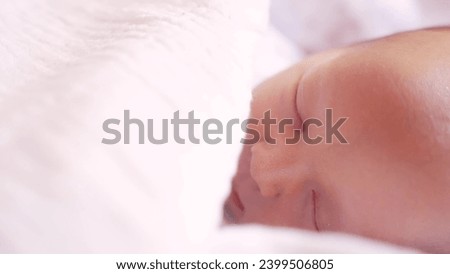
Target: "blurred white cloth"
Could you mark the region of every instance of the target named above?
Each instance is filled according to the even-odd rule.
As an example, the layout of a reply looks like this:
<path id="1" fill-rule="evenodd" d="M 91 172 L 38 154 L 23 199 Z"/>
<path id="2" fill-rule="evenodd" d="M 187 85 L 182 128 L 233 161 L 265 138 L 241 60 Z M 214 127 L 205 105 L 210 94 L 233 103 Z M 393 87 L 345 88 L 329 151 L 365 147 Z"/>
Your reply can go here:
<path id="1" fill-rule="evenodd" d="M 118 0 L 28 0 L 4 1 L 0 14 L 0 252 L 183 252 L 204 241 L 220 224 L 222 203 L 226 195 L 241 145 L 180 145 L 173 142 L 166 145 L 130 144 L 105 145 L 100 142 L 105 135 L 102 129 L 103 121 L 110 118 L 123 119 L 123 110 L 130 110 L 132 118 L 159 120 L 172 117 L 178 109 L 185 115 L 193 109 L 198 118 L 246 118 L 251 86 L 253 51 L 257 40 L 267 23 L 267 2 L 258 0 L 234 1 L 216 0 L 170 1 Z"/>
<path id="2" fill-rule="evenodd" d="M 394 1 L 386 0 L 342 0 L 338 1 L 328 0 L 305 1 L 301 0 L 279 0 L 271 2 L 271 20 L 274 26 L 297 46 L 304 55 L 332 48 L 339 47 L 365 40 L 377 38 L 399 32 L 421 28 L 450 25 L 450 2 L 446 0 L 398 0 Z"/>

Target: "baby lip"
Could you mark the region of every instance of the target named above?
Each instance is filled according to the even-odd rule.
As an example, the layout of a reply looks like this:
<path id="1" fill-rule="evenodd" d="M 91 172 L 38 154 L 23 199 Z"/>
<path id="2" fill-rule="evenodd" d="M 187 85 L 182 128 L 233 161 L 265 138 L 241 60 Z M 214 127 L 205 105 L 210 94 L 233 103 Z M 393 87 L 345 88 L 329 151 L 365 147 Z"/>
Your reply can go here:
<path id="1" fill-rule="evenodd" d="M 230 197 L 233 204 L 235 204 L 239 210 L 243 212 L 244 211 L 244 207 L 240 198 L 237 192 L 233 189 L 231 195 L 231 197 Z"/>
<path id="2" fill-rule="evenodd" d="M 238 223 L 244 212 L 244 207 L 240 198 L 236 191 L 233 189 L 229 197 L 226 202 L 225 201 L 223 212 L 224 210 L 224 218 L 227 223 Z"/>

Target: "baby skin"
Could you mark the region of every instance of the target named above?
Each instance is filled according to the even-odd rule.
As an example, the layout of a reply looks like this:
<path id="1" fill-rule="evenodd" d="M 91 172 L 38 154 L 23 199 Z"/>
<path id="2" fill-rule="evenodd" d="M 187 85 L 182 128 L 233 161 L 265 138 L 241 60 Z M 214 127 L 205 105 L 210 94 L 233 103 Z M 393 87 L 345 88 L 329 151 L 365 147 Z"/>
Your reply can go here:
<path id="1" fill-rule="evenodd" d="M 268 109 L 273 119 L 291 118 L 294 124 L 285 125 L 283 133 L 274 125 L 267 127 L 261 123 L 249 125 L 249 129 L 263 137 L 251 144 L 244 145 L 237 172 L 232 183 L 232 190 L 224 206 L 225 222 L 234 224 L 255 223 L 321 231 L 344 232 L 414 248 L 430 253 L 450 253 L 450 29 L 436 28 L 403 33 L 315 55 L 267 80 L 254 90 L 250 117 L 261 121 Z M 326 135 L 326 109 L 332 110 L 333 125 L 342 117 L 348 117 L 339 129 L 346 142 L 332 135 L 332 143 L 324 139 L 315 145 L 303 139 L 291 145 L 285 141 L 299 132 L 310 139 Z M 303 123 L 312 118 L 323 122 L 323 126 Z"/>

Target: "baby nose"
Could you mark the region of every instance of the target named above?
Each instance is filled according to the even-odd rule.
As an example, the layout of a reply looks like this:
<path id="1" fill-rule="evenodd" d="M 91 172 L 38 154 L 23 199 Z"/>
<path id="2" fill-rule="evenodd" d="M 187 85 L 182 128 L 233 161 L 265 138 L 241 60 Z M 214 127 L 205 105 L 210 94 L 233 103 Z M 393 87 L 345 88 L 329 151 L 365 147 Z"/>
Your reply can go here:
<path id="1" fill-rule="evenodd" d="M 252 153 L 250 171 L 251 175 L 257 184 L 262 196 L 269 197 L 274 197 L 285 194 L 289 194 L 302 189 L 304 184 L 310 177 L 311 173 L 306 156 L 301 153 L 298 146 L 282 144 L 273 145 L 265 142 L 260 142 L 253 145 L 251 149 Z"/>
<path id="2" fill-rule="evenodd" d="M 258 143 L 253 145 L 251 149 L 252 153 L 251 164 L 250 172 L 253 179 L 254 179 L 258 186 L 262 196 L 267 197 L 271 197 L 278 196 L 282 191 L 282 187 L 281 178 L 276 174 L 281 173 L 276 170 L 276 165 L 272 162 L 270 154 L 270 148 L 268 148 L 266 143 Z"/>

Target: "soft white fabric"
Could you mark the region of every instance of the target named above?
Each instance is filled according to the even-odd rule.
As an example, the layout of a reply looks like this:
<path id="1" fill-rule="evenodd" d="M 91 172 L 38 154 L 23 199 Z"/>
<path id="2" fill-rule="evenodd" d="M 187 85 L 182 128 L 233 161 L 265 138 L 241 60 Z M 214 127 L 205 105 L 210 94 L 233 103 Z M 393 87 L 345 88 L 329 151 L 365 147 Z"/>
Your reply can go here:
<path id="1" fill-rule="evenodd" d="M 203 241 L 220 222 L 221 205 L 227 191 L 239 151 L 240 145 L 179 145 L 172 142 L 167 145 L 105 145 L 100 143 L 103 137 L 102 122 L 109 118 L 123 119 L 123 110 L 130 109 L 132 118 L 153 119 L 171 118 L 175 111 L 180 110 L 182 115 L 194 109 L 198 118 L 245 118 L 250 97 L 254 43 L 267 22 L 267 2 L 259 0 L 233 1 L 218 0 L 170 1 L 118 0 L 111 1 L 73 0 L 4 0 L 0 13 L 0 252 L 153 252 L 184 251 Z M 237 131 L 234 138 L 241 138 Z"/>
<path id="2" fill-rule="evenodd" d="M 109 118 L 123 119 L 123 110 L 129 109 L 133 118 L 154 119 L 170 118 L 176 109 L 185 115 L 193 109 L 199 118 L 242 119 L 247 115 L 251 87 L 257 82 L 292 63 L 305 54 L 360 38 L 389 33 L 405 26 L 416 26 L 418 5 L 407 1 L 342 1 L 343 8 L 370 9 L 377 6 L 380 16 L 367 23 L 364 15 L 356 24 L 362 25 L 361 37 L 339 33 L 333 28 L 349 19 L 329 6 L 327 15 L 320 19 L 315 10 L 324 1 L 301 1 L 304 8 L 294 9 L 288 0 L 273 1 L 272 19 L 276 27 L 266 28 L 269 12 L 267 0 L 229 0 L 22 0 L 12 1 L 2 0 L 0 17 L 0 252 L 264 252 L 401 252 L 405 250 L 337 234 L 315 235 L 305 232 L 254 226 L 219 230 L 222 201 L 227 193 L 240 148 L 240 132 L 234 132 L 234 145 L 150 145 L 105 145 L 100 143 L 103 137 L 102 122 Z M 373 31 L 373 25 L 380 20 L 384 21 L 381 30 Z M 396 25 L 390 26 L 383 16 L 389 16 Z M 397 15 L 399 9 L 407 15 Z"/>
<path id="3" fill-rule="evenodd" d="M 271 17 L 273 24 L 287 37 L 297 45 L 300 51 L 308 54 L 365 40 L 377 38 L 399 32 L 435 26 L 449 25 L 450 2 L 446 0 L 377 0 L 373 1 L 367 0 L 317 0 L 313 1 L 285 0 L 272 1 Z"/>
<path id="4" fill-rule="evenodd" d="M 236 252 L 243 253 L 307 253 L 311 254 L 328 253 L 357 253 L 361 254 L 368 253 L 418 253 L 414 250 L 395 246 L 366 239 L 360 237 L 334 233 L 317 233 L 305 231 L 300 231 L 296 229 L 280 228 L 272 228 L 254 225 L 229 227 L 215 234 L 210 240 L 206 250 L 215 253 L 232 253 Z"/>

